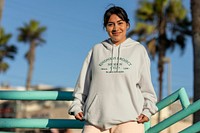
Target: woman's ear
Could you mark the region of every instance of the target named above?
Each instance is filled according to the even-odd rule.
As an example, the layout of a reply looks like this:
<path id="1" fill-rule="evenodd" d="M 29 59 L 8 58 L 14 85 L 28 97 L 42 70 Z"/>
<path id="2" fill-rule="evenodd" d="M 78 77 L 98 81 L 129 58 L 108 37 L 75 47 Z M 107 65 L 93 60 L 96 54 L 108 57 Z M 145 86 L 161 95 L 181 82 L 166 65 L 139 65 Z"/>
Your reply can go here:
<path id="1" fill-rule="evenodd" d="M 127 31 L 130 27 L 130 24 L 128 22 L 127 25 Z"/>
<path id="2" fill-rule="evenodd" d="M 105 27 L 106 32 L 108 32 L 107 27 Z"/>

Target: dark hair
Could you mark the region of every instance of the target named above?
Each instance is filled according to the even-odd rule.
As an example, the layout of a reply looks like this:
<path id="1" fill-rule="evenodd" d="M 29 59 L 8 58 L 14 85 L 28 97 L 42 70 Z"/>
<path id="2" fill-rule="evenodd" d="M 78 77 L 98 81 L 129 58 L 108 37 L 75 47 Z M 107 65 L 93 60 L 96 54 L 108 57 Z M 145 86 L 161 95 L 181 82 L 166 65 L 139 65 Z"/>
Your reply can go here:
<path id="1" fill-rule="evenodd" d="M 106 11 L 104 15 L 104 28 L 105 28 L 108 22 L 111 15 L 115 14 L 124 21 L 129 24 L 130 24 L 129 21 L 129 20 L 128 16 L 126 12 L 123 8 L 116 6 L 114 6 L 112 7 L 107 10 Z"/>

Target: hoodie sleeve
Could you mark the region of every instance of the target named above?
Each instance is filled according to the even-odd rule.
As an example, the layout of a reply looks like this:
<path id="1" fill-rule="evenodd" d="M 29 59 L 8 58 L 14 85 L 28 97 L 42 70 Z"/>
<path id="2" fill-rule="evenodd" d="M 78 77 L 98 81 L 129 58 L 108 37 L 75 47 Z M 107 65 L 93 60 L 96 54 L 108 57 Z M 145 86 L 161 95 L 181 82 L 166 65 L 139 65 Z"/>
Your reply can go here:
<path id="1" fill-rule="evenodd" d="M 145 101 L 143 106 L 143 110 L 142 114 L 143 114 L 149 118 L 152 117 L 150 116 L 156 113 L 158 109 L 156 105 L 157 99 L 157 98 L 154 88 L 152 84 L 151 78 L 150 67 L 150 60 L 147 53 L 145 47 L 144 49 L 142 61 L 143 63 L 141 71 L 141 76 L 139 84 L 140 85 L 142 94 L 144 98 L 144 102 Z"/>
<path id="2" fill-rule="evenodd" d="M 85 102 L 88 95 L 89 90 L 90 86 L 91 78 L 91 63 L 92 49 L 88 54 L 83 64 L 82 69 L 79 75 L 79 78 L 78 79 L 73 93 L 74 99 L 68 111 L 69 114 L 71 115 L 75 115 L 79 113 L 79 112 L 83 112 L 83 106 Z"/>

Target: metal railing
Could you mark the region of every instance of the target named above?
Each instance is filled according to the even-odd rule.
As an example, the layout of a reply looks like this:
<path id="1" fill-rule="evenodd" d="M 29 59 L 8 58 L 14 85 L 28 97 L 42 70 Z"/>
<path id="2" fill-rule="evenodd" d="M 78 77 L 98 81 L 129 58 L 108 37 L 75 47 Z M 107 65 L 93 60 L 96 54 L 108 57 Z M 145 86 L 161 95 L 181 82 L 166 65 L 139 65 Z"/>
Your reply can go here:
<path id="1" fill-rule="evenodd" d="M 146 123 L 145 124 L 145 129 L 146 133 L 152 133 L 159 132 L 167 128 L 177 122 L 181 120 L 199 110 L 200 110 L 200 100 L 199 100 L 192 104 L 190 104 L 189 99 L 186 92 L 184 88 L 181 88 L 175 92 L 158 103 L 157 104 L 158 110 L 160 111 L 167 106 L 168 106 L 178 100 L 180 100 L 183 109 L 164 120 L 160 122 L 156 125 L 152 127 L 151 128 L 150 122 Z M 68 128 L 81 129 L 85 123 L 77 120 L 65 119 L 35 119 L 17 118 L 0 118 L 0 128 Z M 73 92 L 55 91 L 0 91 L 0 100 L 42 100 L 63 101 L 69 101 L 73 100 L 72 93 Z M 196 132 L 200 131 L 200 122 L 197 123 L 181 131 L 181 133 L 192 132 Z"/>
<path id="2" fill-rule="evenodd" d="M 165 98 L 159 102 L 157 103 L 158 111 L 160 111 L 164 108 L 177 101 L 179 99 L 182 106 L 182 110 L 181 110 L 155 125 L 156 126 L 151 127 L 146 130 L 146 133 L 157 133 L 163 130 L 179 121 L 192 114 L 199 110 L 200 110 L 200 100 L 197 101 L 192 104 L 190 104 L 189 99 L 186 92 L 184 88 L 181 88 L 169 96 Z M 180 133 L 185 133 L 189 131 L 196 131 L 194 132 L 200 131 L 200 128 L 196 128 L 198 127 L 200 123 L 197 123 L 197 126 L 196 124 L 191 126 L 186 129 L 185 129 Z"/>

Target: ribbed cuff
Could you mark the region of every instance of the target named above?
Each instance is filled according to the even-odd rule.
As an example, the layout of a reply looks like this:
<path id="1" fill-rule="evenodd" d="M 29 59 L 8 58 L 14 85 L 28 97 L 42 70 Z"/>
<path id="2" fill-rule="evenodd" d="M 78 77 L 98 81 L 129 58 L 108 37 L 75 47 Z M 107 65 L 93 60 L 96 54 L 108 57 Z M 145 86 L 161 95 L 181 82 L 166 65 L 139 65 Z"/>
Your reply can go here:
<path id="1" fill-rule="evenodd" d="M 74 111 L 74 116 L 75 116 L 79 113 L 84 111 L 80 110 L 82 109 Z"/>
<path id="2" fill-rule="evenodd" d="M 150 120 L 151 115 L 152 115 L 149 110 L 150 109 L 144 109 L 142 113 L 143 114 L 149 118 Z"/>

